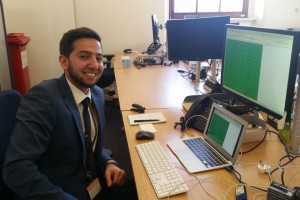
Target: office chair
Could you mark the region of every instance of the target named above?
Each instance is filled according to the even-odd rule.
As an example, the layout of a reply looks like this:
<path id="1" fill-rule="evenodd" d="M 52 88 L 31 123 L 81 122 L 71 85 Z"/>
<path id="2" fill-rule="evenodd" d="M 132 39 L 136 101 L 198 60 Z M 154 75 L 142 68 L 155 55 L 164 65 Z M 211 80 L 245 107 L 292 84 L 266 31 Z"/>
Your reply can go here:
<path id="1" fill-rule="evenodd" d="M 116 56 L 113 54 L 104 54 L 103 56 L 105 60 L 103 62 L 105 68 L 100 78 L 96 84 L 98 86 L 103 89 L 105 97 L 106 104 L 107 106 L 118 107 L 118 102 L 116 98 L 116 92 L 115 77 L 114 68 L 112 65 L 112 59 Z"/>
<path id="2" fill-rule="evenodd" d="M 96 85 L 103 89 L 105 94 L 105 101 L 113 101 L 113 98 L 114 92 L 113 90 L 113 94 L 110 94 L 111 91 L 106 91 L 105 88 L 109 87 L 110 86 L 115 82 L 115 78 L 114 69 L 112 66 L 112 59 L 116 56 L 113 54 L 105 54 L 102 56 L 106 59 L 103 62 L 104 67 L 105 67 L 103 72 L 100 78 L 97 82 Z M 106 153 L 112 157 L 113 157 L 113 152 L 109 149 L 103 149 Z"/>
<path id="3" fill-rule="evenodd" d="M 104 60 L 103 63 L 104 67 L 105 67 L 102 75 L 98 81 L 97 84 L 99 87 L 104 88 L 110 86 L 115 80 L 114 72 L 114 68 L 112 68 L 112 58 L 116 55 L 110 54 L 106 54 L 102 56 L 107 60 Z"/>
<path id="4" fill-rule="evenodd" d="M 8 200 L 9 200 L 14 198 L 14 194 L 6 185 L 3 180 L 2 172 L 4 161 L 5 154 L 11 134 L 13 131 L 16 120 L 15 117 L 20 101 L 22 97 L 20 93 L 15 90 L 6 90 L 4 91 L 0 91 L 0 145 L 0 188 L 1 200 L 2 198 Z"/>

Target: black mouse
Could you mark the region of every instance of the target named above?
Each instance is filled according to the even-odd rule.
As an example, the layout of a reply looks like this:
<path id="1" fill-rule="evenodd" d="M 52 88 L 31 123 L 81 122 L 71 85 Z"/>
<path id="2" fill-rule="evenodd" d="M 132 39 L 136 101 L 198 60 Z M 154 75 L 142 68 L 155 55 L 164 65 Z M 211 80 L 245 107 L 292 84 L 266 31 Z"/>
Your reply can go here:
<path id="1" fill-rule="evenodd" d="M 136 139 L 139 140 L 147 140 L 154 139 L 155 135 L 151 132 L 143 130 L 141 130 L 137 132 L 136 135 Z"/>

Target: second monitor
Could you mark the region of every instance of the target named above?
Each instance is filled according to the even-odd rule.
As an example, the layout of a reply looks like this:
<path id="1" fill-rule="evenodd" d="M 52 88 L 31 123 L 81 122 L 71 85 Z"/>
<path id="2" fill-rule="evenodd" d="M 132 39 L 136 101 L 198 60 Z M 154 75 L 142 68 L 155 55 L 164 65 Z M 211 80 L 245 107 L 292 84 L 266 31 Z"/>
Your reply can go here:
<path id="1" fill-rule="evenodd" d="M 210 59 L 222 59 L 224 54 L 223 47 L 225 39 L 225 24 L 230 23 L 230 16 L 222 16 L 220 17 L 207 17 L 192 19 L 168 20 L 166 25 L 167 33 L 167 50 L 169 60 L 177 60 L 198 61 L 202 61 Z"/>

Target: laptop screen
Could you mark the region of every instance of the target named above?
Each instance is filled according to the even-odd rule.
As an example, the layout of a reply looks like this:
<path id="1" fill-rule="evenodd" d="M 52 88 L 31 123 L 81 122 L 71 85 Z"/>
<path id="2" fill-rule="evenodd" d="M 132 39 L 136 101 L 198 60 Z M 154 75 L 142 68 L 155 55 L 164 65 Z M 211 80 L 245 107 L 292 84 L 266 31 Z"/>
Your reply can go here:
<path id="1" fill-rule="evenodd" d="M 212 143 L 214 147 L 223 152 L 230 155 L 230 157 L 234 157 L 238 152 L 241 143 L 242 137 L 247 125 L 244 121 L 227 110 L 224 112 L 225 109 L 221 110 L 218 105 L 212 105 L 211 116 L 206 128 L 204 136 L 205 139 Z"/>

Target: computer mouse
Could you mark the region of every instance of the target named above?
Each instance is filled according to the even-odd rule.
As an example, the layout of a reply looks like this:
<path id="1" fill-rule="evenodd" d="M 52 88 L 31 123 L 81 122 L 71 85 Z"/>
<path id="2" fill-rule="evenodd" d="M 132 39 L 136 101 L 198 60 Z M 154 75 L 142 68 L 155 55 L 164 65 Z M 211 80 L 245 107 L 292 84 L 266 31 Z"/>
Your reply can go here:
<path id="1" fill-rule="evenodd" d="M 143 130 L 141 130 L 137 132 L 136 135 L 136 139 L 139 140 L 149 140 L 154 139 L 155 135 L 151 132 Z"/>

